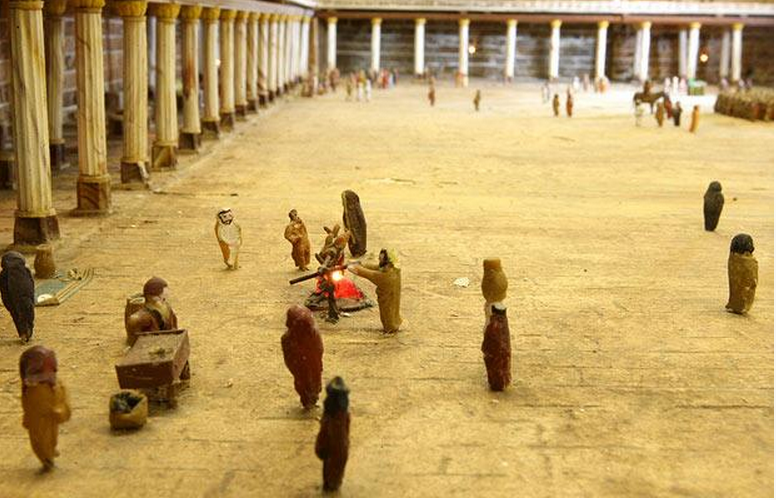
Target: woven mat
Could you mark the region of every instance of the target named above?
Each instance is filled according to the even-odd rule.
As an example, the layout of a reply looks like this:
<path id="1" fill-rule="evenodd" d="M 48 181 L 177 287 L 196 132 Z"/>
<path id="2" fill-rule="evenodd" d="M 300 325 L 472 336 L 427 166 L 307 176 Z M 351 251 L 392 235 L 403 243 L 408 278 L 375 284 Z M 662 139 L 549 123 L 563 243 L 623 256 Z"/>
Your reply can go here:
<path id="1" fill-rule="evenodd" d="M 88 268 L 84 270 L 74 269 L 69 270 L 65 275 L 59 275 L 54 278 L 42 280 L 35 284 L 35 302 L 36 306 L 52 306 L 61 304 L 68 299 L 84 286 L 92 280 L 94 275 L 93 268 Z"/>

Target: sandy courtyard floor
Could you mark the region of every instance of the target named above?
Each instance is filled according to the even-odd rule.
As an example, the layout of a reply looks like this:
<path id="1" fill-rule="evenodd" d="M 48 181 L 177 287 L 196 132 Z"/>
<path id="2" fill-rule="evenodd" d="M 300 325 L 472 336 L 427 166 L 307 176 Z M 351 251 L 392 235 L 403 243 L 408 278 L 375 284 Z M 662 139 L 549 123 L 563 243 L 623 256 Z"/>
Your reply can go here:
<path id="1" fill-rule="evenodd" d="M 391 246 L 399 251 L 403 276 L 402 332 L 382 336 L 377 310 L 359 312 L 334 326 L 318 321 L 325 341 L 324 379 L 342 375 L 351 388 L 351 450 L 342 496 L 464 495 L 479 496 L 773 496 L 773 159 L 773 125 L 713 115 L 707 97 L 698 134 L 672 126 L 659 129 L 649 116 L 638 129 L 629 110 L 629 87 L 602 96 L 579 94 L 573 119 L 552 117 L 549 106 L 541 104 L 538 83 L 507 88 L 484 83 L 482 111 L 472 111 L 472 91 L 440 86 L 435 109 L 425 104 L 425 87 L 403 83 L 397 90 L 376 91 L 372 103 L 344 102 L 344 92 L 311 100 L 293 99 L 251 120 L 198 158 L 186 158 L 177 172 L 154 175 L 155 192 L 114 191 L 114 214 L 104 219 L 73 219 L 75 168 L 57 178 L 55 198 L 63 234 L 57 256 L 61 268 L 94 266 L 96 279 L 62 306 L 38 309 L 34 341 L 56 349 L 61 378 L 70 391 L 74 418 L 61 429 L 57 470 L 42 476 L 22 424 L 17 360 L 22 350 L 8 313 L 0 312 L 0 493 L 5 496 L 319 496 L 322 467 L 313 450 L 321 409 L 302 412 L 279 347 L 287 306 L 305 299 L 311 285 L 288 286 L 288 279 L 297 276 L 283 232 L 289 209 L 296 208 L 308 226 L 315 252 L 323 241 L 322 227 L 341 220 L 340 191 L 353 188 L 360 196 L 368 224 L 370 254 Z M 155 410 L 142 432 L 113 435 L 108 424 L 108 398 L 118 387 L 114 365 L 125 353 L 124 302 L 153 274 L 169 281 L 180 324 L 190 332 L 192 380 L 175 411 Z M 499 256 L 510 281 L 507 303 L 513 342 L 513 386 L 502 395 L 488 391 L 480 348 L 482 330 L 481 261 Z M 761 271 L 756 302 L 749 316 L 726 314 L 728 245 L 739 231 L 753 235 Z M 215 212 L 230 205 L 243 228 L 245 241 L 239 272 L 225 272 L 213 233 Z M 702 195 L 711 180 L 720 180 L 727 202 L 716 233 L 703 231 Z M 11 243 L 13 193 L 3 194 L 0 244 Z M 452 285 L 459 276 L 471 279 L 468 289 Z M 358 281 L 373 298 L 373 285 Z"/>

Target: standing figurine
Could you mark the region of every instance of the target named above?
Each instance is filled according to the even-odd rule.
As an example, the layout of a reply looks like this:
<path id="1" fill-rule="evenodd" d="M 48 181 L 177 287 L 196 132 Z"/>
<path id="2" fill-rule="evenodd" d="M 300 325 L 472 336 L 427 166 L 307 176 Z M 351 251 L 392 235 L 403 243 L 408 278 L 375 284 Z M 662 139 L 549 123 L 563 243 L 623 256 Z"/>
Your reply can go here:
<path id="1" fill-rule="evenodd" d="M 352 256 L 357 257 L 366 253 L 367 249 L 367 224 L 360 203 L 360 199 L 354 191 L 346 190 L 341 193 L 341 198 L 343 206 L 343 223 L 346 230 L 350 232 L 350 237 L 348 241 L 348 246 Z"/>
<path id="2" fill-rule="evenodd" d="M 755 296 L 758 279 L 758 263 L 752 254 L 754 250 L 754 244 L 751 236 L 747 234 L 739 234 L 732 238 L 728 263 L 729 291 L 729 299 L 725 309 L 737 314 L 745 314 L 751 309 Z"/>
<path id="3" fill-rule="evenodd" d="M 241 227 L 234 221 L 234 217 L 230 208 L 225 208 L 218 212 L 215 227 L 215 232 L 227 269 L 234 270 L 238 268 L 238 255 L 242 242 Z"/>
<path id="4" fill-rule="evenodd" d="M 324 402 L 324 413 L 320 422 L 320 429 L 316 440 L 315 449 L 317 457 L 323 461 L 323 490 L 329 492 L 338 490 L 342 482 L 348 457 L 349 445 L 350 416 L 349 409 L 349 390 L 341 377 L 336 377 L 330 381 L 326 387 L 327 396 Z"/>
<path id="5" fill-rule="evenodd" d="M 721 185 L 718 181 L 712 181 L 709 185 L 704 197 L 704 225 L 706 231 L 713 231 L 716 229 L 724 204 L 724 198 Z"/>
<path id="6" fill-rule="evenodd" d="M 137 339 L 137 333 L 156 331 L 171 330 L 177 329 L 177 317 L 168 301 L 168 285 L 166 281 L 157 277 L 153 277 L 146 282 L 143 288 L 144 306 L 128 317 L 126 321 L 127 340 L 132 346 Z"/>
<path id="7" fill-rule="evenodd" d="M 669 96 L 667 95 L 663 97 L 663 102 L 665 110 L 666 116 L 669 120 L 673 119 L 673 109 L 672 102 Z"/>
<path id="8" fill-rule="evenodd" d="M 435 104 L 435 86 L 432 78 L 429 84 L 428 97 L 429 103 L 432 108 Z"/>
<path id="9" fill-rule="evenodd" d="M 290 221 L 285 230 L 284 236 L 292 245 L 292 250 L 291 255 L 297 268 L 303 271 L 307 270 L 311 259 L 311 246 L 306 227 L 304 223 L 298 215 L 296 209 L 292 209 L 288 215 Z"/>
<path id="10" fill-rule="evenodd" d="M 508 281 L 502 267 L 500 258 L 483 259 L 483 276 L 481 284 L 481 290 L 486 302 L 484 307 L 486 319 L 486 324 L 489 318 L 492 304 L 504 301 L 507 295 Z"/>
<path id="11" fill-rule="evenodd" d="M 365 265 L 355 264 L 348 267 L 353 273 L 370 281 L 377 286 L 376 290 L 381 320 L 384 333 L 392 333 L 398 331 L 402 321 L 400 314 L 401 272 L 395 252 L 381 249 L 379 256 L 379 262 L 377 266 L 370 264 Z"/>
<path id="12" fill-rule="evenodd" d="M 542 103 L 547 103 L 550 99 L 551 91 L 549 83 L 545 81 L 543 85 L 542 86 Z"/>
<path id="13" fill-rule="evenodd" d="M 35 275 L 36 279 L 49 279 L 54 277 L 56 273 L 56 266 L 53 255 L 53 248 L 48 244 L 37 246 L 34 263 Z"/>
<path id="14" fill-rule="evenodd" d="M 691 117 L 691 122 L 689 130 L 692 133 L 696 132 L 699 124 L 700 114 L 700 105 L 694 105 Z"/>
<path id="15" fill-rule="evenodd" d="M 473 102 L 475 109 L 475 111 L 479 111 L 479 107 L 481 100 L 481 92 L 478 88 L 478 90 L 476 90 L 475 96 Z"/>
<path id="16" fill-rule="evenodd" d="M 558 94 L 555 94 L 553 98 L 552 105 L 555 118 L 556 117 L 558 117 L 560 112 L 560 99 Z"/>
<path id="17" fill-rule="evenodd" d="M 23 425 L 28 431 L 32 448 L 35 454 L 42 463 L 44 472 L 50 470 L 54 465 L 54 458 L 60 454 L 56 451 L 59 425 L 69 420 L 71 414 L 65 387 L 57 381 L 57 360 L 54 352 L 42 346 L 35 346 L 26 350 L 20 357 L 19 365 L 22 388 Z"/>
<path id="18" fill-rule="evenodd" d="M 493 303 L 492 312 L 484 332 L 484 336 L 481 348 L 486 368 L 489 386 L 494 391 L 503 391 L 511 382 L 511 343 L 509 327 L 506 312 L 506 307 L 500 303 Z"/>
<path id="19" fill-rule="evenodd" d="M 655 115 L 655 117 L 659 127 L 662 127 L 664 122 L 665 116 L 665 107 L 663 103 L 659 102 L 658 104 L 657 102 L 657 107 Z"/>
<path id="20" fill-rule="evenodd" d="M 365 99 L 366 103 L 371 101 L 372 91 L 372 84 L 371 80 L 367 79 L 365 83 Z"/>
<path id="21" fill-rule="evenodd" d="M 3 268 L 0 272 L 0 294 L 3 304 L 10 313 L 15 325 L 17 332 L 23 343 L 27 343 L 33 335 L 35 312 L 35 286 L 31 272 L 26 266 L 24 257 L 19 252 L 9 251 L 3 255 L 0 264 Z"/>
<path id="22" fill-rule="evenodd" d="M 572 89 L 567 89 L 566 111 L 568 117 L 572 117 L 574 103 L 573 98 L 573 94 L 571 90 Z"/>
<path id="23" fill-rule="evenodd" d="M 305 409 L 313 408 L 318 400 L 318 396 L 322 388 L 322 371 L 323 341 L 310 310 L 297 304 L 288 308 L 286 324 L 287 330 L 281 338 L 281 343 L 285 364 L 294 377 L 294 387 L 300 398 L 301 403 Z"/>
<path id="24" fill-rule="evenodd" d="M 683 110 L 682 109 L 681 103 L 677 101 L 674 107 L 673 108 L 673 117 L 675 126 L 678 127 L 681 125 L 681 115 Z"/>

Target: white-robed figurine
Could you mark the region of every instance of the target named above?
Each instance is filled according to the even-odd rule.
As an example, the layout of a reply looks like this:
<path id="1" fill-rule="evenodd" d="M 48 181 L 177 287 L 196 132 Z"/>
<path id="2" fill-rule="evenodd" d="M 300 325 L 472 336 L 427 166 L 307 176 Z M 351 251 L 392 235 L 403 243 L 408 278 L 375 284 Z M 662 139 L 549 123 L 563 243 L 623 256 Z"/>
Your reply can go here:
<path id="1" fill-rule="evenodd" d="M 241 227 L 234 221 L 234 217 L 230 208 L 224 208 L 218 212 L 215 228 L 216 236 L 223 255 L 224 262 L 229 270 L 233 270 L 238 268 L 238 255 L 242 242 Z"/>

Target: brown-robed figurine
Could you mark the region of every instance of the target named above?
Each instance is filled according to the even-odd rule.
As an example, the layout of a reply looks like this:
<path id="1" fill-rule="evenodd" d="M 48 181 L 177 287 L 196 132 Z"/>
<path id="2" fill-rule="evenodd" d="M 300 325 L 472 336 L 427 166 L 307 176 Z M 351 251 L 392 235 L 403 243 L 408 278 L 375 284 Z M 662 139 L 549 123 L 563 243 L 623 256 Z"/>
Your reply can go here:
<path id="1" fill-rule="evenodd" d="M 558 117 L 560 112 L 560 99 L 558 94 L 555 94 L 552 101 L 552 105 L 555 118 L 556 117 Z"/>
<path id="2" fill-rule="evenodd" d="M 659 127 L 662 127 L 664 123 L 666 107 L 665 106 L 662 102 L 658 102 L 655 114 L 655 117 Z"/>
<path id="3" fill-rule="evenodd" d="M 475 96 L 473 100 L 474 108 L 475 106 L 475 111 L 479 111 L 479 108 L 481 100 L 481 92 L 478 88 L 478 90 L 476 90 Z"/>
<path id="4" fill-rule="evenodd" d="M 298 215 L 296 209 L 292 209 L 288 215 L 290 221 L 285 230 L 284 237 L 292 244 L 292 250 L 291 255 L 297 268 L 303 271 L 308 270 L 311 258 L 311 246 L 306 227 L 304 223 Z"/>
<path id="5" fill-rule="evenodd" d="M 567 92 L 566 109 L 567 115 L 568 117 L 572 117 L 574 104 L 573 95 L 571 89 L 568 89 Z"/>
<path id="6" fill-rule="evenodd" d="M 294 377 L 294 387 L 300 398 L 301 403 L 306 410 L 316 405 L 322 386 L 322 369 L 323 341 L 315 322 L 311 311 L 303 306 L 293 305 L 288 309 L 286 322 L 287 330 L 281 338 L 281 343 L 285 364 Z"/>
<path id="7" fill-rule="evenodd" d="M 486 367 L 489 386 L 494 391 L 503 391 L 511 382 L 511 343 L 509 327 L 506 312 L 506 307 L 500 303 L 493 303 L 489 320 L 484 332 L 484 336 L 481 348 Z"/>
<path id="8" fill-rule="evenodd" d="M 758 261 L 753 257 L 754 247 L 752 237 L 747 234 L 739 234 L 732 238 L 728 263 L 729 291 L 729 299 L 725 309 L 737 314 L 745 314 L 751 309 L 755 296 L 758 279 Z"/>
<path id="9" fill-rule="evenodd" d="M 143 288 L 144 306 L 127 318 L 127 339 L 130 344 L 134 344 L 137 333 L 177 329 L 177 318 L 168 301 L 168 286 L 166 281 L 157 277 L 153 277 L 146 282 Z"/>
<path id="10" fill-rule="evenodd" d="M 724 197 L 721 185 L 718 181 L 712 181 L 709 185 L 704 197 L 704 205 L 703 209 L 704 215 L 704 225 L 706 231 L 714 231 L 717 227 L 724 204 Z"/>
<path id="11" fill-rule="evenodd" d="M 691 122 L 689 130 L 692 133 L 696 132 L 699 124 L 700 116 L 700 106 L 694 105 L 691 117 Z"/>
<path id="12" fill-rule="evenodd" d="M 360 200 L 357 194 L 350 190 L 344 190 L 341 195 L 343 207 L 343 222 L 344 226 L 350 233 L 350 238 L 348 241 L 348 246 L 352 256 L 357 257 L 366 253 L 367 249 L 367 224 L 360 204 Z"/>
<path id="13" fill-rule="evenodd" d="M 59 425 L 69 420 L 71 413 L 65 388 L 57 379 L 57 360 L 54 352 L 42 346 L 35 346 L 28 349 L 21 355 L 19 364 L 22 387 L 23 426 L 28 430 L 32 449 L 43 465 L 43 469 L 47 471 L 53 467 L 55 457 L 59 455 L 57 450 L 58 430 Z"/>
<path id="14" fill-rule="evenodd" d="M 319 433 L 316 440 L 315 449 L 317 457 L 323 461 L 323 489 L 330 492 L 338 490 L 342 482 L 348 457 L 350 420 L 349 408 L 349 390 L 341 377 L 335 377 L 326 387 L 327 396 L 324 403 L 324 413 L 321 419 Z"/>
<path id="15" fill-rule="evenodd" d="M 384 333 L 392 333 L 398 331 L 402 321 L 400 314 L 401 272 L 395 252 L 382 249 L 380 253 L 378 265 L 370 264 L 363 265 L 357 264 L 348 267 L 354 274 L 367 279 L 377 286 L 376 290 L 381 320 Z"/>

